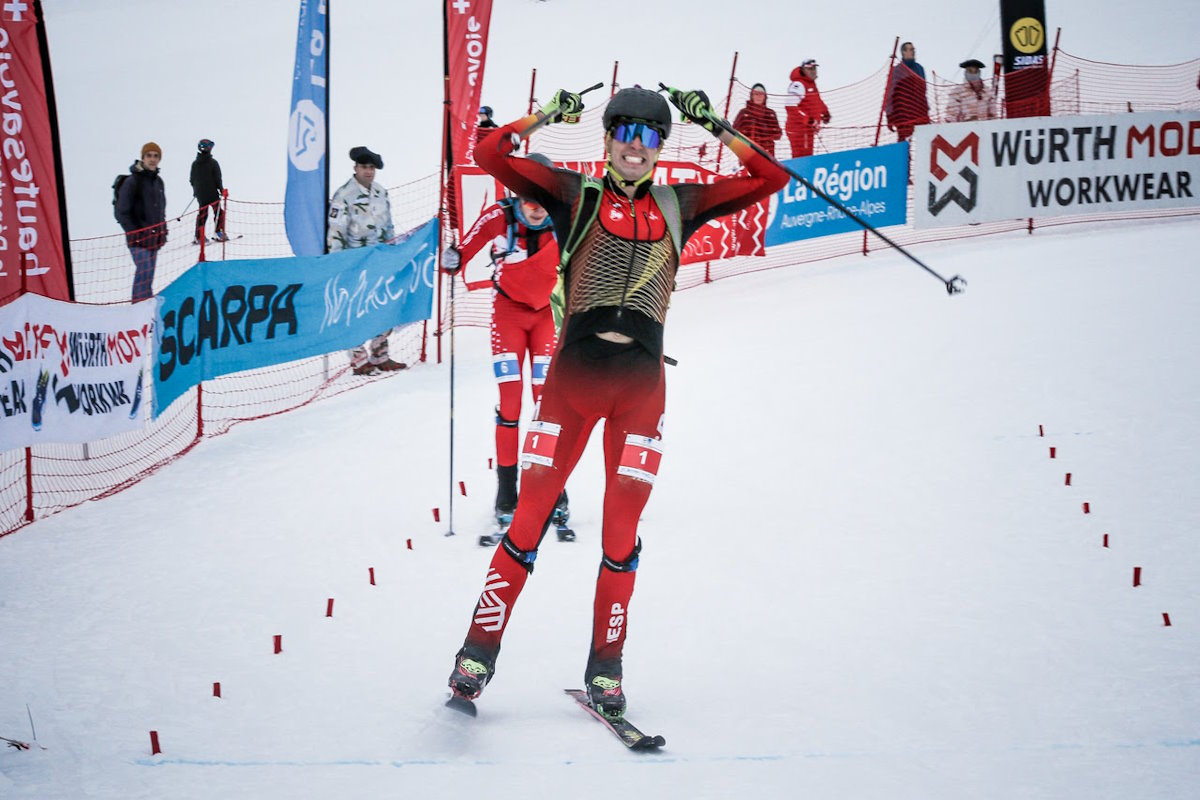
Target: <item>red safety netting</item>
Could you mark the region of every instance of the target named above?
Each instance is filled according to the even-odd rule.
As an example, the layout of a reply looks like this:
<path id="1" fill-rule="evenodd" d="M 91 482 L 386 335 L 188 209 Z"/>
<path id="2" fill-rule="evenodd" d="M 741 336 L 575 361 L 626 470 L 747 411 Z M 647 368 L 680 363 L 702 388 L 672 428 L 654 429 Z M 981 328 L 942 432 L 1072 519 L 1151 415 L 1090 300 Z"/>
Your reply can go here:
<path id="1" fill-rule="evenodd" d="M 376 380 L 404 380 L 404 371 L 365 379 L 349 374 L 347 354 L 338 353 L 218 378 L 190 391 L 144 430 L 82 445 L 46 445 L 0 453 L 0 537 L 40 517 L 122 490 L 185 453 L 204 437 L 223 433 L 237 423 L 280 413 Z M 1089 61 L 1058 50 L 1052 55 L 1051 107 L 1054 115 L 1101 114 L 1128 111 L 1200 108 L 1200 59 L 1166 67 L 1117 65 Z M 284 228 L 282 203 L 245 202 L 230 197 L 226 202 L 228 242 L 193 245 L 196 211 L 168 220 L 169 240 L 159 255 L 154 285 L 163 288 L 200 260 L 290 257 Z M 816 136 L 815 153 L 831 153 L 895 141 L 895 135 L 881 125 L 881 108 L 892 63 L 884 62 L 873 74 L 851 85 L 821 90 L 833 118 Z M 685 289 L 727 277 L 880 250 L 884 243 L 863 233 L 848 233 L 772 248 L 762 257 L 741 257 L 681 267 L 677 287 Z M 77 301 L 100 304 L 129 302 L 133 268 L 122 234 L 71 241 Z M 576 126 L 552 125 L 535 132 L 529 147 L 563 164 L 603 159 L 602 102 L 589 95 L 589 106 Z M 440 361 L 439 339 L 450 328 L 450 283 L 441 281 L 434 320 L 392 332 L 391 357 L 407 362 Z M 725 175 L 737 169 L 737 160 L 705 131 L 691 124 L 676 123 L 661 158 L 692 163 Z M 436 214 L 440 199 L 441 176 L 435 174 L 389 189 L 396 231 L 412 229 Z M 887 235 L 902 246 L 1035 229 L 1034 220 L 1014 220 L 918 231 L 910 225 L 887 228 Z M 490 291 L 466 292 L 460 280 L 454 292 L 454 325 L 487 326 L 490 321 Z M 1036 221 L 1036 227 L 1198 214 L 1193 210 L 1065 217 Z M 927 83 L 932 120 L 943 121 L 955 83 L 931 74 Z M 749 86 L 732 80 L 727 98 L 713 99 L 717 108 L 732 119 L 749 97 Z M 785 121 L 784 94 L 769 94 L 768 105 Z M 776 144 L 778 157 L 791 157 L 786 135 Z M 998 82 L 997 109 L 1003 109 L 1003 80 Z"/>

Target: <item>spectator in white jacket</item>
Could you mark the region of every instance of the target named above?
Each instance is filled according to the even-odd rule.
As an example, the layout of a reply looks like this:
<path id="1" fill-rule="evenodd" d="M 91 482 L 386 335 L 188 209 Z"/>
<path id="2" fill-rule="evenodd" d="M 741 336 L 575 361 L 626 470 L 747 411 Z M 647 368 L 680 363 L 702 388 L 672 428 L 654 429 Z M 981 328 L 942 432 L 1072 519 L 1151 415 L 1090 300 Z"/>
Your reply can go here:
<path id="1" fill-rule="evenodd" d="M 959 65 L 964 71 L 965 82 L 954 87 L 951 91 L 949 112 L 951 121 L 958 122 L 992 119 L 996 116 L 994 91 L 982 80 L 981 71 L 985 64 L 976 59 L 969 59 Z"/>
<path id="2" fill-rule="evenodd" d="M 365 147 L 355 147 L 348 152 L 354 163 L 354 176 L 336 190 L 330 202 L 328 218 L 327 251 L 333 252 L 345 249 L 371 246 L 389 241 L 394 236 L 389 197 L 386 189 L 375 182 L 376 170 L 383 168 L 382 157 Z M 354 375 L 367 375 L 404 369 L 406 364 L 390 360 L 388 348 L 389 330 L 373 338 L 368 344 L 354 348 L 349 355 Z"/>

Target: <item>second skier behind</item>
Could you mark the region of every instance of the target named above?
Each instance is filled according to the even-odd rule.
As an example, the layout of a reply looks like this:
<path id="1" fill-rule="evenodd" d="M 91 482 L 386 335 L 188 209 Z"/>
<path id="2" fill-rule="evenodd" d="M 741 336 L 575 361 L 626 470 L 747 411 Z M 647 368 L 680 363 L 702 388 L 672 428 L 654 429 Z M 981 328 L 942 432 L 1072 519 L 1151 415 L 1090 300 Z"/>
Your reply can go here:
<path id="1" fill-rule="evenodd" d="M 508 528 L 517 504 L 519 424 L 524 388 L 525 364 L 528 359 L 530 391 L 535 404 L 539 401 L 558 336 L 549 300 L 557 280 L 560 255 L 549 213 L 534 199 L 526 197 L 505 198 L 484 210 L 457 247 L 448 247 L 442 257 L 443 270 L 455 274 L 487 245 L 495 268 L 490 283 L 493 290 L 491 337 L 494 376 L 498 384 L 500 402 L 496 409 L 495 445 L 498 483 L 494 513 L 502 534 Z M 574 533 L 566 527 L 569 511 L 565 490 L 551 513 L 561 541 L 574 540 Z M 541 153 L 531 153 L 527 159 L 551 168 L 554 164 Z M 499 535 L 488 543 L 498 544 Z"/>

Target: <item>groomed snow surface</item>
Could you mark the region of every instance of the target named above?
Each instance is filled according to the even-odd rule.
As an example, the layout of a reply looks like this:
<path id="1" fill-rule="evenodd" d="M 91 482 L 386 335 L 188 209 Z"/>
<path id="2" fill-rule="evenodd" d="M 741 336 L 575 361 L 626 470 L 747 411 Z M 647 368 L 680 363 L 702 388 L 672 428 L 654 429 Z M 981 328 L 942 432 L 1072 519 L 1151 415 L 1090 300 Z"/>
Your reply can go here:
<path id="1" fill-rule="evenodd" d="M 582 682 L 599 548 L 601 465 L 597 436 L 569 485 L 577 543 L 547 540 L 508 630 L 497 671 L 473 721 L 442 708 L 447 678 L 492 554 L 474 544 L 489 522 L 494 391 L 486 331 L 456 334 L 455 478 L 468 488 L 454 499 L 455 537 L 447 538 L 449 365 L 429 364 L 287 415 L 239 426 L 123 493 L 46 519 L 0 540 L 0 735 L 30 739 L 27 704 L 44 750 L 0 750 L 0 797 L 9 798 L 694 798 L 1184 798 L 1200 787 L 1200 465 L 1199 274 L 1200 220 L 1070 227 L 915 248 L 931 267 L 971 282 L 958 298 L 897 254 L 882 253 L 747 276 L 676 294 L 666 332 L 670 367 L 663 468 L 639 529 L 644 545 L 624 661 L 631 720 L 669 740 L 660 754 L 630 753 L 560 692 Z M 158 731 L 162 755 L 150 755 L 150 731 Z"/>

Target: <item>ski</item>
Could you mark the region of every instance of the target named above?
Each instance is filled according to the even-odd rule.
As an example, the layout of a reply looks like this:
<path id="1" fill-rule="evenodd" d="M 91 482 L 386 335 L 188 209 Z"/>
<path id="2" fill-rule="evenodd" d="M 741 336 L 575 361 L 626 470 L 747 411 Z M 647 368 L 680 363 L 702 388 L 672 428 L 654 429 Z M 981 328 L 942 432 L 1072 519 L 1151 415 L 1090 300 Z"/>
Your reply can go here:
<path id="1" fill-rule="evenodd" d="M 2 736 L 0 736 L 0 741 L 6 744 L 10 747 L 20 750 L 28 750 L 32 749 L 32 745 L 30 743 Z M 38 745 L 39 749 L 46 749 L 44 746 Z"/>
<path id="2" fill-rule="evenodd" d="M 632 750 L 655 750 L 666 745 L 666 739 L 660 735 L 646 735 L 626 719 L 610 719 L 597 711 L 589 704 L 587 692 L 579 689 L 564 689 L 564 693 L 572 697 L 576 702 L 581 707 L 618 737 L 626 747 Z"/>
<path id="3" fill-rule="evenodd" d="M 215 237 L 207 237 L 205 241 L 206 244 L 220 244 L 224 241 L 227 242 L 243 238 L 244 234 L 235 234 L 233 235 L 228 235 L 226 239 L 222 240 Z M 193 240 L 192 245 L 197 247 L 200 243 L 199 240 Z"/>
<path id="4" fill-rule="evenodd" d="M 497 528 L 494 533 L 481 535 L 478 540 L 479 547 L 495 547 L 503 540 L 511 523 L 512 517 L 512 511 L 507 512 L 497 512 L 496 519 Z"/>
<path id="5" fill-rule="evenodd" d="M 477 717 L 477 709 L 473 701 L 457 694 L 452 694 L 445 704 L 446 707 L 471 717 Z"/>

